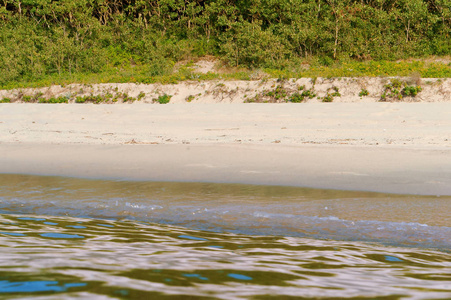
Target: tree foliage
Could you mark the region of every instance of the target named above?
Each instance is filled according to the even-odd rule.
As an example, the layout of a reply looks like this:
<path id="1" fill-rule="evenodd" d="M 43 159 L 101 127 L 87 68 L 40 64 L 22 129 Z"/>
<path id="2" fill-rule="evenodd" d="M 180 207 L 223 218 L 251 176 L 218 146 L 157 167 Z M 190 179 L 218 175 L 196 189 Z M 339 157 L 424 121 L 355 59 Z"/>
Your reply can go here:
<path id="1" fill-rule="evenodd" d="M 451 0 L 215 0 L 0 0 L 0 84 L 23 78 L 32 79 L 47 74 L 87 73 L 98 72 L 107 67 L 119 67 L 125 65 L 143 64 L 151 66 L 149 76 L 165 74 L 170 70 L 173 64 L 181 59 L 209 54 L 217 56 L 233 66 L 262 67 L 285 67 L 306 57 L 316 57 L 324 64 L 329 64 L 336 60 L 393 60 L 401 58 L 451 54 Z"/>

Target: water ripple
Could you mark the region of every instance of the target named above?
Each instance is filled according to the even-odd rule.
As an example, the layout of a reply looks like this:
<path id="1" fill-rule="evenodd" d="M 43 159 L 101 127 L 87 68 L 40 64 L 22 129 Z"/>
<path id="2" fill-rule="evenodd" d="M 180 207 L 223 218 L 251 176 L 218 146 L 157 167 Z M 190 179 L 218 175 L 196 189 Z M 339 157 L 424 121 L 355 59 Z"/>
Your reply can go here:
<path id="1" fill-rule="evenodd" d="M 415 248 L 391 247 L 365 243 L 321 240 L 294 237 L 258 236 L 200 231 L 175 226 L 125 220 L 119 221 L 64 217 L 10 215 L 0 215 L 0 222 L 8 225 L 2 231 L 21 235 L 0 234 L 0 293 L 26 296 L 35 293 L 59 293 L 68 297 L 90 294 L 90 299 L 102 299 L 107 296 L 136 298 L 191 295 L 198 297 L 229 299 L 293 296 L 334 298 L 369 297 L 397 297 L 401 295 L 413 299 L 451 298 L 451 253 Z M 85 237 L 82 239 L 68 238 L 72 235 Z M 47 225 L 48 221 L 59 225 Z M 105 227 L 98 224 L 111 225 Z"/>

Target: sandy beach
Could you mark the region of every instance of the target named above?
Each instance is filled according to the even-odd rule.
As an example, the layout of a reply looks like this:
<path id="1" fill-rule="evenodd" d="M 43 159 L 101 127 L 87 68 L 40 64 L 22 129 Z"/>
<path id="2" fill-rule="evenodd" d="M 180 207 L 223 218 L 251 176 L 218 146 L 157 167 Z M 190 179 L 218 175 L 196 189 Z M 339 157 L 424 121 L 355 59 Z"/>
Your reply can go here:
<path id="1" fill-rule="evenodd" d="M 185 103 L 162 105 L 141 103 L 108 105 L 78 104 L 0 104 L 0 173 L 14 173 L 120 179 L 125 180 L 190 181 L 266 184 L 413 194 L 451 195 L 451 102 L 415 103 L 377 103 L 240 104 L 191 104 Z"/>

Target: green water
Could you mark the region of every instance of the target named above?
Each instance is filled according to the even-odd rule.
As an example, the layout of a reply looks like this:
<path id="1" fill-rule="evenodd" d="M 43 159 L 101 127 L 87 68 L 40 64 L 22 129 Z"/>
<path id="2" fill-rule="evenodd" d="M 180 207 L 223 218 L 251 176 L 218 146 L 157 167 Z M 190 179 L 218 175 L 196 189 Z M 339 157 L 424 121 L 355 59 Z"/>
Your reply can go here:
<path id="1" fill-rule="evenodd" d="M 174 183 L 125 182 L 14 175 L 0 175 L 0 299 L 157 299 L 161 298 L 182 299 L 271 299 L 275 298 L 374 299 L 451 299 L 451 224 L 449 217 L 450 197 L 426 197 L 259 186 Z"/>
<path id="2" fill-rule="evenodd" d="M 199 231 L 174 226 L 125 221 L 20 215 L 1 215 L 2 231 L 0 235 L 0 292 L 2 296 L 53 295 L 58 299 L 71 296 L 87 299 L 123 298 L 148 299 L 191 295 L 197 297 L 216 297 L 224 299 L 267 298 L 278 296 L 360 298 L 388 297 L 393 300 L 402 297 L 423 298 L 451 298 L 451 254 L 424 249 L 387 247 L 356 242 L 346 242 L 289 237 L 255 236 Z"/>

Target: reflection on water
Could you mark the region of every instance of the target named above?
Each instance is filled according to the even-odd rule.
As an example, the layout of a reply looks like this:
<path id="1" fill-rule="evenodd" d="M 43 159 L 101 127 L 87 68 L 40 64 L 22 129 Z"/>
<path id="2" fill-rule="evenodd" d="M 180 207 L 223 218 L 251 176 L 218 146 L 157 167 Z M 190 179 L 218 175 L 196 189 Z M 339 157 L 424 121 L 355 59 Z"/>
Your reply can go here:
<path id="1" fill-rule="evenodd" d="M 0 234 L 0 295 L 47 295 L 45 299 L 52 295 L 59 300 L 62 296 L 85 299 L 129 298 L 149 299 L 191 295 L 201 299 L 215 297 L 224 299 L 267 298 L 278 296 L 340 298 L 377 298 L 397 299 L 401 297 L 410 297 L 414 299 L 445 299 L 451 297 L 451 253 L 423 249 L 381 246 L 361 243 L 320 240 L 292 237 L 255 236 L 199 231 L 173 226 L 131 221 L 120 221 L 59 217 L 0 215 L 2 230 Z"/>
<path id="2" fill-rule="evenodd" d="M 118 299 L 197 298 L 246 299 L 293 298 L 412 299 L 451 299 L 451 197 L 408 196 L 279 187 L 215 184 L 124 182 L 13 175 L 0 175 L 0 297 L 31 297 L 35 299 Z"/>
<path id="3" fill-rule="evenodd" d="M 310 189 L 270 186 L 260 186 L 229 184 L 133 182 L 90 180 L 68 178 L 13 175 L 0 175 L 0 212 L 48 215 L 68 215 L 72 216 L 122 219 L 124 218 L 163 224 L 168 224 L 203 230 L 258 235 L 273 235 L 324 238 L 339 240 L 379 242 L 399 246 L 412 246 L 433 248 L 445 250 L 451 249 L 451 197 L 406 196 L 359 192 Z"/>

